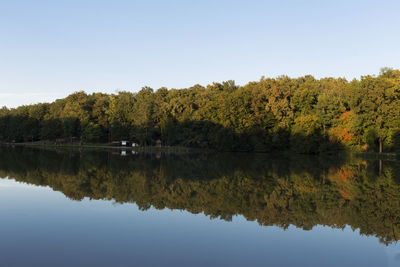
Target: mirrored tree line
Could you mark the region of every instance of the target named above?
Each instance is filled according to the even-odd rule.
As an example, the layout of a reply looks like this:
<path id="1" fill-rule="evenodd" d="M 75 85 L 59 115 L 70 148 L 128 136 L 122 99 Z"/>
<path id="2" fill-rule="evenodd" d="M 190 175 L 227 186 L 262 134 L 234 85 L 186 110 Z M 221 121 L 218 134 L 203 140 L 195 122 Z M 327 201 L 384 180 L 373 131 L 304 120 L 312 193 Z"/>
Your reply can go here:
<path id="1" fill-rule="evenodd" d="M 80 200 L 84 198 L 110 200 L 120 203 L 136 203 L 142 211 L 154 206 L 157 209 L 178 209 L 196 213 L 203 213 L 211 218 L 218 218 L 229 221 L 234 216 L 239 215 L 265 226 L 278 226 L 285 229 L 291 225 L 307 230 L 317 225 L 323 225 L 335 228 L 344 228 L 347 224 L 362 234 L 377 236 L 381 242 L 388 244 L 400 239 L 400 164 L 396 161 L 377 161 L 367 160 L 353 156 L 342 157 L 292 156 L 271 156 L 260 154 L 195 154 L 160 156 L 152 154 L 144 154 L 127 157 L 116 156 L 110 153 L 37 150 L 18 148 L 2 148 L 0 152 L 0 177 L 8 177 L 21 182 L 43 186 L 48 186 L 74 200 Z"/>

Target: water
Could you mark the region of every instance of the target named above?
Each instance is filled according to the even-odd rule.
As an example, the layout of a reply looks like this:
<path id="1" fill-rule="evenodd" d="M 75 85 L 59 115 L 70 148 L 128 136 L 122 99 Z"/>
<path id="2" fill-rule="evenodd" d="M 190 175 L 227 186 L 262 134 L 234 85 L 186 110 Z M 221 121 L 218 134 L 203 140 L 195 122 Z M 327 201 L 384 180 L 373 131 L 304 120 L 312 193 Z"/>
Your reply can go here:
<path id="1" fill-rule="evenodd" d="M 91 151 L 46 150 L 2 147 L 0 151 L 0 225 L 0 266 L 7 266 L 391 266 L 400 266 L 400 248 L 397 242 L 400 236 L 400 164 L 395 160 L 382 162 L 347 156 L 331 157 L 292 156 L 288 157 L 253 154 L 131 154 L 128 150 L 125 156 L 115 153 Z"/>

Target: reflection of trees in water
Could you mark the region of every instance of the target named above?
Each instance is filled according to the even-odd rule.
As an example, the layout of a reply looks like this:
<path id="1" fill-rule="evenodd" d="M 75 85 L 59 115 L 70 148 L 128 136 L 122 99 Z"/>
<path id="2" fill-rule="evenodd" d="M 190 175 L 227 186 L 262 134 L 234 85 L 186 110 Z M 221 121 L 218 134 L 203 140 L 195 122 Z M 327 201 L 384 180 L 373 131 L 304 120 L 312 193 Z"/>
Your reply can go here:
<path id="1" fill-rule="evenodd" d="M 307 230 L 318 224 L 339 228 L 349 225 L 354 229 L 360 229 L 361 234 L 377 236 L 384 244 L 400 239 L 400 229 L 400 165 L 396 162 L 383 162 L 383 169 L 379 167 L 379 161 L 367 161 L 351 157 L 342 162 L 338 158 L 306 157 L 275 157 L 257 154 L 200 154 L 170 155 L 159 158 L 152 154 L 126 157 L 115 156 L 105 152 L 93 152 L 49 151 L 18 148 L 14 149 L 0 148 L 0 176 L 38 185 L 47 185 L 73 199 L 78 200 L 87 197 L 94 199 L 106 199 L 121 202 L 135 202 L 143 211 L 152 206 L 158 209 L 182 209 L 195 213 L 203 213 L 211 217 L 229 220 L 235 215 L 242 215 L 249 220 L 255 220 L 262 225 L 276 225 L 286 229 L 291 224 Z"/>

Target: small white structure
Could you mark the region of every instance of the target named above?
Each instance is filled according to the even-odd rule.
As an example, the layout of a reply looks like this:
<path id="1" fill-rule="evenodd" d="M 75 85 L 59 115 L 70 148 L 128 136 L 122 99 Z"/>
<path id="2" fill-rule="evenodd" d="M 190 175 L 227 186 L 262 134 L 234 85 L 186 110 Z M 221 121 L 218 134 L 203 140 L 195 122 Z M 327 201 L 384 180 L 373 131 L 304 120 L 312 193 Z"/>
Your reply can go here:
<path id="1" fill-rule="evenodd" d="M 127 154 L 128 153 L 124 150 L 121 151 L 121 156 L 126 156 Z"/>
<path id="2" fill-rule="evenodd" d="M 138 147 L 140 145 L 138 143 L 132 142 L 132 145 L 130 146 L 134 147 Z"/>
<path id="3" fill-rule="evenodd" d="M 121 146 L 127 146 L 128 142 L 129 141 L 121 141 Z"/>

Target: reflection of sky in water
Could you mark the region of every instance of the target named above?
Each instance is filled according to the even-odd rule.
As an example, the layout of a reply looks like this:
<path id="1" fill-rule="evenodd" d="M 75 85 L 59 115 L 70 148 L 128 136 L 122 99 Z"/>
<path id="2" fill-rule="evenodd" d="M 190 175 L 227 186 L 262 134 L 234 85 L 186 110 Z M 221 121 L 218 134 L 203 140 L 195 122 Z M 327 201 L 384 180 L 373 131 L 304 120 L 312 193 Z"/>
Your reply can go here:
<path id="1" fill-rule="evenodd" d="M 212 220 L 201 214 L 195 215 L 185 211 L 157 210 L 140 211 L 135 204 L 115 204 L 111 201 L 91 201 L 87 199 L 80 202 L 68 200 L 62 193 L 54 192 L 51 188 L 37 187 L 4 179 L 0 179 L 0 210 L 1 214 L 0 229 L 0 257 L 2 266 L 20 265 L 33 266 L 84 266 L 89 264 L 99 266 L 174 266 L 178 265 L 185 266 L 323 266 L 400 266 L 400 250 L 397 244 L 386 246 L 379 243 L 377 238 L 363 236 L 347 227 L 343 230 L 320 226 L 314 227 L 310 232 L 292 227 L 286 230 L 276 227 L 261 227 L 255 222 L 248 222 L 240 216 L 234 217 L 232 222 Z"/>
<path id="2" fill-rule="evenodd" d="M 392 244 L 388 246 L 387 245 L 386 250 L 388 261 L 389 261 L 388 266 L 393 267 L 397 266 L 396 267 L 400 266 L 400 245 L 398 244 Z"/>
<path id="3" fill-rule="evenodd" d="M 36 187 L 33 185 L 31 185 L 19 182 L 15 182 L 14 180 L 5 179 L 1 179 L 0 182 L 0 187 L 28 187 L 33 189 Z"/>

